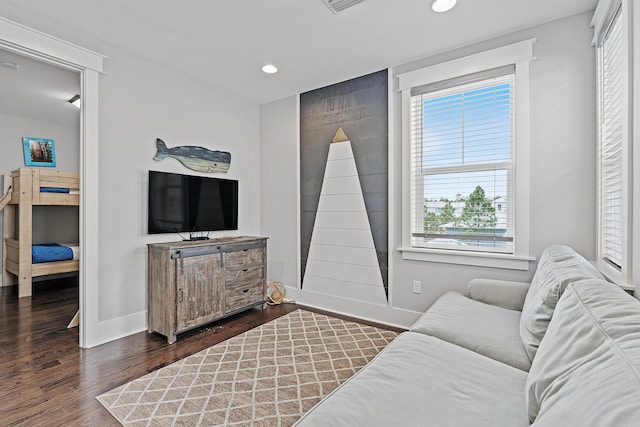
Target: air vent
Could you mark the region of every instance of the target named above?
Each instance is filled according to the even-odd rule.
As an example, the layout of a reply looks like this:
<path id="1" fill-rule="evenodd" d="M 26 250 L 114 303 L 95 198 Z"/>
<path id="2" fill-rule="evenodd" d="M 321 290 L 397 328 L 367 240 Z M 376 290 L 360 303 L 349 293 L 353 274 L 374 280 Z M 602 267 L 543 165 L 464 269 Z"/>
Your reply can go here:
<path id="1" fill-rule="evenodd" d="M 325 5 L 335 14 L 339 13 L 346 9 L 356 5 L 360 3 L 364 2 L 364 0 L 322 0 Z"/>

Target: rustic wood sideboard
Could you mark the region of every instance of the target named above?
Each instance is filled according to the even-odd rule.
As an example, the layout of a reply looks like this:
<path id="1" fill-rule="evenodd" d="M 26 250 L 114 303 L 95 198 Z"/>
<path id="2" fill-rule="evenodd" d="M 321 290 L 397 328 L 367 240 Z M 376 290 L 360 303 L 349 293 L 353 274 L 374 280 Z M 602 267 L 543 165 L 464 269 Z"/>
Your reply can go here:
<path id="1" fill-rule="evenodd" d="M 265 308 L 267 237 L 239 236 L 205 240 L 148 244 L 148 330 L 166 336 L 169 343 L 175 342 L 178 334 L 251 308 L 260 305 Z"/>

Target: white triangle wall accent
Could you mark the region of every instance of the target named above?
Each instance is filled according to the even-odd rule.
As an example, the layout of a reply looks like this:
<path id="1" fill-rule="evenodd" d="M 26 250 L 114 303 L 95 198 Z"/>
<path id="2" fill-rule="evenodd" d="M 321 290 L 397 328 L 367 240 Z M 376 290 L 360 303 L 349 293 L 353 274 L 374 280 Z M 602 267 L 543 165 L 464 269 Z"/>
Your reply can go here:
<path id="1" fill-rule="evenodd" d="M 359 178 L 350 140 L 330 143 L 327 162 L 303 281 L 303 289 L 310 291 L 387 306 L 387 300 Z"/>

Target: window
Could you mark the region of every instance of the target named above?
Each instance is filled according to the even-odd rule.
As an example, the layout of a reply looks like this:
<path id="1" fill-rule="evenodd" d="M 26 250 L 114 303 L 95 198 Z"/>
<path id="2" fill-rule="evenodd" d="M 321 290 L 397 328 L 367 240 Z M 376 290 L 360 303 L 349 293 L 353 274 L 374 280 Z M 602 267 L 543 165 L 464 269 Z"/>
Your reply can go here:
<path id="1" fill-rule="evenodd" d="M 533 58 L 533 40 L 529 40 L 445 63 L 399 75 L 399 84 L 403 97 L 403 242 L 401 250 L 404 259 L 521 269 L 529 269 L 529 183 L 528 142 L 529 63 Z"/>
<path id="2" fill-rule="evenodd" d="M 623 168 L 623 129 L 622 125 L 624 94 L 623 89 L 622 22 L 620 18 L 620 8 L 611 23 L 600 44 L 600 56 L 599 79 L 601 87 L 600 100 L 599 169 L 600 203 L 601 257 L 619 270 L 622 265 L 622 244 L 623 222 L 622 216 L 623 200 L 622 172 Z"/>
<path id="3" fill-rule="evenodd" d="M 599 1 L 592 21 L 595 31 L 594 42 L 597 54 L 598 124 L 598 231 L 597 264 L 599 269 L 611 280 L 623 287 L 633 287 L 633 247 L 638 238 L 634 231 L 633 195 L 633 178 L 632 121 L 629 117 L 631 101 L 630 67 L 631 61 L 629 36 L 630 30 L 628 7 L 629 3 L 624 0 Z"/>
<path id="4" fill-rule="evenodd" d="M 464 77 L 465 84 L 454 78 L 441 89 L 442 83 L 411 89 L 411 247 L 436 248 L 513 254 L 513 218 L 508 208 L 503 211 L 500 204 L 508 205 L 512 190 L 515 67 L 507 67 Z"/>

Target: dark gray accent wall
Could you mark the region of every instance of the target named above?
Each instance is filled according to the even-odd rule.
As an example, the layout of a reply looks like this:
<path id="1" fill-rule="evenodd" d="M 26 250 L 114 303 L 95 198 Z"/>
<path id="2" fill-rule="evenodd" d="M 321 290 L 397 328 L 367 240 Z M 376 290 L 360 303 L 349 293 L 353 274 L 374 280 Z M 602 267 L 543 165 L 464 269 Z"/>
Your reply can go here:
<path id="1" fill-rule="evenodd" d="M 388 298 L 388 84 L 387 69 L 306 93 L 300 94 L 300 151 L 301 271 L 301 279 L 303 279 L 319 200 L 330 143 L 339 127 L 343 128 L 351 143 L 360 180 L 385 290 Z"/>

